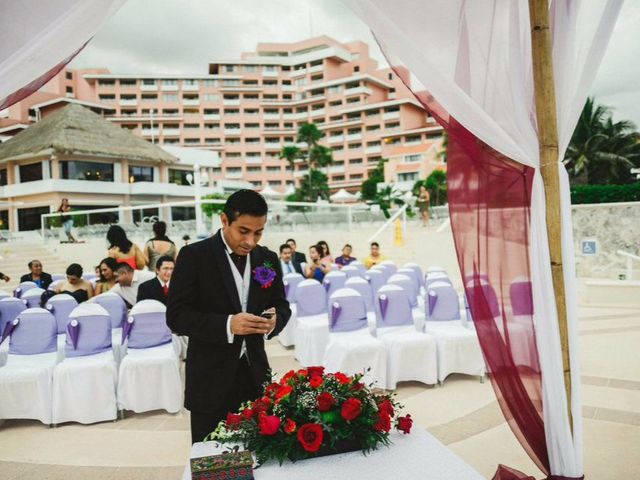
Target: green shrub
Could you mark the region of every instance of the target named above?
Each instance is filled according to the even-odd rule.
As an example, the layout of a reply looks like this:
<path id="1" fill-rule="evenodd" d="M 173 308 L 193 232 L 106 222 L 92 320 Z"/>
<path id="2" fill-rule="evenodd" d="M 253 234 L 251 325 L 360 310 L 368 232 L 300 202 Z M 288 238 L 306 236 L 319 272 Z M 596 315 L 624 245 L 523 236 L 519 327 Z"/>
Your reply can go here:
<path id="1" fill-rule="evenodd" d="M 206 216 L 210 218 L 214 215 L 218 215 L 222 213 L 224 209 L 224 203 L 218 204 L 211 204 L 207 203 L 201 205 L 202 210 Z M 203 200 L 207 199 L 211 199 L 226 200 L 229 195 L 225 194 L 213 194 L 207 195 L 202 197 Z"/>
<path id="2" fill-rule="evenodd" d="M 640 201 L 640 182 L 624 185 L 579 185 L 571 187 L 571 198 L 572 204 L 586 204 L 607 203 Z"/>

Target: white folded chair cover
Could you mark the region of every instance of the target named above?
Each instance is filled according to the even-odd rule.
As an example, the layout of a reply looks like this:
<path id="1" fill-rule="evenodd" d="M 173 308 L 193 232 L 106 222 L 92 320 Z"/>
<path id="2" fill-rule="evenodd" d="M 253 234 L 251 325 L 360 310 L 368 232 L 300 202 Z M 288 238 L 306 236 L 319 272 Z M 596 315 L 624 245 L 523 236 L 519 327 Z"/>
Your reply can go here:
<path id="1" fill-rule="evenodd" d="M 69 316 L 71 325 L 76 321 L 79 325 L 77 349 L 88 352 L 84 356 L 70 356 L 69 350 L 63 361 L 56 365 L 53 376 L 53 423 L 74 422 L 89 424 L 104 421 L 115 420 L 117 416 L 116 391 L 117 379 L 117 367 L 110 344 L 111 319 L 109 314 L 100 304 L 84 302 L 74 309 Z M 67 336 L 67 349 L 73 348 L 69 330 Z M 100 345 L 86 344 L 98 337 Z M 98 353 L 88 353 L 95 349 Z"/>
<path id="2" fill-rule="evenodd" d="M 52 423 L 52 373 L 57 362 L 56 343 L 56 326 L 54 317 L 43 309 L 34 308 L 23 311 L 13 322 L 17 322 L 10 338 L 6 339 L 4 343 L 12 342 L 5 365 L 0 370 L 0 419 L 36 419 L 47 425 Z"/>
<path id="3" fill-rule="evenodd" d="M 112 347 L 115 359 L 118 365 L 125 353 L 124 349 L 121 344 L 122 336 L 122 326 L 127 317 L 127 309 L 123 299 L 115 293 L 111 292 L 105 292 L 90 299 L 88 303 L 94 303 L 99 305 L 106 309 L 111 319 L 112 335 Z"/>
<path id="4" fill-rule="evenodd" d="M 171 413 L 177 413 L 182 408 L 183 402 L 182 384 L 180 374 L 180 362 L 172 343 L 166 343 L 165 336 L 161 334 L 162 326 L 166 327 L 166 306 L 155 300 L 144 300 L 134 305 L 129 314 L 128 321 L 132 327 L 129 336 L 130 344 L 126 350 L 126 354 L 120 363 L 117 390 L 118 409 L 131 410 L 138 413 L 155 410 L 163 409 Z M 135 342 L 136 328 L 142 328 L 142 322 L 147 322 L 144 339 L 150 345 L 134 349 L 131 345 L 139 345 L 139 342 Z M 150 328 L 158 332 L 157 336 L 149 335 Z"/>
<path id="5" fill-rule="evenodd" d="M 297 297 L 297 289 L 299 284 L 304 281 L 304 277 L 298 273 L 289 273 L 283 276 L 283 281 L 285 288 L 285 292 L 287 299 L 290 303 L 291 312 L 291 316 L 284 329 L 279 333 L 278 340 L 281 345 L 285 347 L 292 347 L 295 343 L 295 331 L 297 323 L 297 309 L 296 305 Z"/>
<path id="6" fill-rule="evenodd" d="M 365 301 L 358 291 L 350 288 L 344 288 L 336 291 L 330 298 L 331 312 L 328 319 L 330 326 L 329 341 L 324 354 L 322 364 L 328 372 L 342 372 L 349 375 L 360 373 L 364 374 L 363 381 L 367 384 L 373 383 L 375 387 L 386 388 L 387 378 L 387 368 L 386 353 L 383 343 L 370 334 L 366 319 L 367 315 Z M 341 321 L 351 325 L 360 325 L 358 329 L 346 331 L 340 326 Z"/>
<path id="7" fill-rule="evenodd" d="M 378 320 L 376 331 L 376 336 L 383 344 L 386 350 L 387 374 L 385 389 L 394 390 L 399 381 L 417 381 L 431 385 L 437 383 L 437 354 L 436 343 L 433 337 L 416 330 L 412 314 L 412 308 L 407 293 L 401 286 L 390 284 L 381 288 L 376 297 L 375 307 Z"/>
<path id="8" fill-rule="evenodd" d="M 7 323 L 11 322 L 23 311 L 27 308 L 22 300 L 11 296 L 7 296 L 0 299 L 0 336 L 4 330 Z M 7 340 L 0 344 L 0 367 L 4 366 L 6 363 L 9 350 L 9 341 Z"/>
<path id="9" fill-rule="evenodd" d="M 295 342 L 294 356 L 304 367 L 320 365 L 329 339 L 326 292 L 322 284 L 313 279 L 308 279 L 301 282 L 298 286 L 297 295 L 298 299 L 297 306 L 297 314 L 294 338 Z"/>

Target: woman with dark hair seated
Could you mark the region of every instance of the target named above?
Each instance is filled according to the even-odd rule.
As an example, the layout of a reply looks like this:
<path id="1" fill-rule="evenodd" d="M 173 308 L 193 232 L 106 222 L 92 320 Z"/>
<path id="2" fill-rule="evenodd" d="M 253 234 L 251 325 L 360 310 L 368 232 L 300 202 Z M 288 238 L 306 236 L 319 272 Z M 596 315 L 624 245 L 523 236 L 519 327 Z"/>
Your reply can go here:
<path id="1" fill-rule="evenodd" d="M 324 250 L 323 245 L 317 244 L 310 247 L 309 252 L 310 261 L 307 266 L 306 273 L 306 277 L 315 279 L 322 282 L 326 273 L 328 273 L 331 269 L 331 265 L 327 264 L 322 261 L 324 256 Z"/>
<path id="2" fill-rule="evenodd" d="M 126 263 L 130 265 L 132 269 L 142 270 L 148 262 L 144 254 L 137 245 L 132 242 L 127 238 L 126 233 L 123 228 L 118 225 L 111 225 L 107 233 L 107 240 L 109 243 L 108 252 L 108 256 L 115 259 L 119 263 Z"/>
<path id="3" fill-rule="evenodd" d="M 174 243 L 166 234 L 167 224 L 163 221 L 158 221 L 153 224 L 154 237 L 147 241 L 144 248 L 144 253 L 148 260 L 147 266 L 150 271 L 156 271 L 156 264 L 158 259 L 163 256 L 168 256 L 175 260 L 177 254 L 177 250 Z"/>
<path id="4" fill-rule="evenodd" d="M 116 284 L 116 271 L 118 266 L 118 262 L 114 258 L 106 257 L 100 263 L 98 267 L 99 271 L 99 277 L 95 286 L 95 295 L 107 292 Z"/>
<path id="5" fill-rule="evenodd" d="M 79 304 L 86 301 L 94 295 L 93 288 L 90 282 L 82 278 L 83 270 L 79 264 L 73 263 L 67 268 L 66 273 L 67 278 L 57 286 L 56 291 L 58 293 L 65 293 L 74 297 Z"/>

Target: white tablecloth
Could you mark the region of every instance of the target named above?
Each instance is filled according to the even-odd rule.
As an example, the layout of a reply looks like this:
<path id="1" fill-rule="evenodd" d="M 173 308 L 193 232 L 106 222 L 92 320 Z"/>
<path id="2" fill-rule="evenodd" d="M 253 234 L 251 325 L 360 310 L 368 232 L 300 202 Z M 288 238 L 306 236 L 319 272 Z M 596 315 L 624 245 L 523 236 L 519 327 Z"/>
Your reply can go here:
<path id="1" fill-rule="evenodd" d="M 405 435 L 395 432 L 391 434 L 392 445 L 388 448 L 383 446 L 365 456 L 359 452 L 354 452 L 299 461 L 295 463 L 287 461 L 280 467 L 277 462 L 270 462 L 257 468 L 254 472 L 255 480 L 325 480 L 364 479 L 369 480 L 397 478 L 410 480 L 417 479 L 442 480 L 483 480 L 482 476 L 425 430 L 414 427 L 411 434 Z M 216 442 L 194 443 L 191 452 L 191 458 L 195 458 L 219 453 L 223 450 Z M 190 467 L 187 466 L 183 475 L 183 480 L 191 480 Z"/>

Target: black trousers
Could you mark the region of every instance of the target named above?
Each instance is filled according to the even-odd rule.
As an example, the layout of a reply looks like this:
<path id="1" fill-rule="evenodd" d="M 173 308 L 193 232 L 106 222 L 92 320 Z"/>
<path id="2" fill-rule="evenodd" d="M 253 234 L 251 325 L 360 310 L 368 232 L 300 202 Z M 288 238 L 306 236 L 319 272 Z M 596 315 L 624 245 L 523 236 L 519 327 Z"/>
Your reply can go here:
<path id="1" fill-rule="evenodd" d="M 251 400 L 255 400 L 260 395 L 260 387 L 255 385 L 247 358 L 245 355 L 239 361 L 238 367 L 233 385 L 221 408 L 213 412 L 200 412 L 192 411 L 190 416 L 192 444 L 197 442 L 201 442 L 206 436 L 213 432 L 221 420 L 226 419 L 227 413 L 237 411 L 241 403 Z"/>

